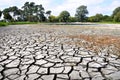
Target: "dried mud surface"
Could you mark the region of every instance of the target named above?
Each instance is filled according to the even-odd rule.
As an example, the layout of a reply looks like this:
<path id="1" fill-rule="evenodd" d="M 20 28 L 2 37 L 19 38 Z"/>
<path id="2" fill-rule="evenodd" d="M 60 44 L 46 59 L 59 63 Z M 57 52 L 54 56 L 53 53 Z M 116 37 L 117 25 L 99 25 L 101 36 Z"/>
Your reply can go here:
<path id="1" fill-rule="evenodd" d="M 0 80 L 53 80 L 119 80 L 120 78 L 120 29 L 120 25 L 114 24 L 106 24 L 84 25 L 48 25 L 38 24 L 36 25 L 17 25 L 6 27 L 1 27 L 0 30 Z"/>

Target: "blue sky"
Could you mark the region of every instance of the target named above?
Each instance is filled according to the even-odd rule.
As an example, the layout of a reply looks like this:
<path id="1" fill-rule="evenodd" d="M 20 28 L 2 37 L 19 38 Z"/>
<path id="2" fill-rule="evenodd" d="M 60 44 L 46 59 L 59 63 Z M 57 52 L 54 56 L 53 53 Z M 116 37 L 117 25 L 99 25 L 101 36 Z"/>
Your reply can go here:
<path id="1" fill-rule="evenodd" d="M 59 15 L 60 12 L 64 10 L 65 10 L 69 11 L 72 16 L 76 15 L 75 14 L 76 8 L 80 6 L 81 5 L 86 5 L 89 12 L 89 15 L 87 16 L 95 15 L 97 13 L 101 13 L 105 15 L 111 15 L 113 10 L 117 7 L 120 6 L 120 0 L 0 0 L 0 9 L 3 10 L 5 8 L 12 6 L 18 6 L 20 8 L 23 6 L 26 1 L 33 2 L 35 2 L 37 4 L 41 4 L 45 7 L 46 11 L 49 10 L 51 10 L 53 15 L 57 15 L 55 16 Z"/>

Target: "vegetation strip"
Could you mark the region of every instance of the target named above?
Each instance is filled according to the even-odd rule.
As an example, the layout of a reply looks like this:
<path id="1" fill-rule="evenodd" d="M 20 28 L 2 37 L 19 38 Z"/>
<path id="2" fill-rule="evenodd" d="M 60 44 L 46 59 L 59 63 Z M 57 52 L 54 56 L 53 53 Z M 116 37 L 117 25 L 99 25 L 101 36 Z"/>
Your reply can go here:
<path id="1" fill-rule="evenodd" d="M 45 11 L 45 8 L 41 5 L 43 4 L 37 5 L 33 2 L 25 2 L 23 6 L 22 6 L 20 10 L 17 6 L 13 6 L 8 8 L 3 9 L 3 11 L 0 10 L 0 19 L 2 15 L 3 16 L 3 20 L 2 18 L 1 21 L 0 26 L 5 26 L 11 24 L 13 25 L 18 24 L 31 24 L 41 22 L 47 22 L 45 23 L 51 22 L 49 23 L 54 22 L 66 22 L 64 23 L 73 22 L 93 22 L 108 23 L 117 24 L 115 23 L 120 23 L 120 7 L 118 7 L 113 11 L 112 15 L 108 16 L 109 15 L 104 15 L 100 13 L 88 17 L 89 11 L 87 10 L 87 6 L 83 5 L 82 5 L 77 8 L 76 9 L 75 16 L 71 16 L 69 12 L 70 11 L 63 10 L 65 11 L 60 12 L 58 16 L 55 16 L 51 14 L 52 12 L 51 10 Z"/>

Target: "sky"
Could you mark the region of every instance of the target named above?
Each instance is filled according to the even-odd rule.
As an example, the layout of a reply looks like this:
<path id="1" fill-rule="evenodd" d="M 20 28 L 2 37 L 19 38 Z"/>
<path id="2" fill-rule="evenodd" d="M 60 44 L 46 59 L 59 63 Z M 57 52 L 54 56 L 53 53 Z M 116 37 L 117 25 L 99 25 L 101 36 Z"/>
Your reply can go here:
<path id="1" fill-rule="evenodd" d="M 20 8 L 24 5 L 24 3 L 28 1 L 29 2 L 35 2 L 37 4 L 42 4 L 46 11 L 49 10 L 53 11 L 52 12 L 51 14 L 57 16 L 59 15 L 61 11 L 66 10 L 69 12 L 70 12 L 71 16 L 74 16 L 77 8 L 82 5 L 83 5 L 87 6 L 88 12 L 89 10 L 89 15 L 87 16 L 91 16 L 94 15 L 98 13 L 101 13 L 105 15 L 111 15 L 114 9 L 120 6 L 120 0 L 0 0 L 0 10 L 3 10 L 4 8 L 13 7 L 11 6 L 16 6 Z"/>

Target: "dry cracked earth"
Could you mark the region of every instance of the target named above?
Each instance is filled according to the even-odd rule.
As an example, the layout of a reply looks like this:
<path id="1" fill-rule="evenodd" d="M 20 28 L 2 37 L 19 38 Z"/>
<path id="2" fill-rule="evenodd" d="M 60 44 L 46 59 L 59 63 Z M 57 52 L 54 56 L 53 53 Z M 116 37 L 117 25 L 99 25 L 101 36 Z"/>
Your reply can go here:
<path id="1" fill-rule="evenodd" d="M 5 27 L 1 27 L 0 30 L 0 80 L 120 80 L 120 60 L 119 56 L 112 54 L 108 54 L 105 48 L 104 50 L 103 50 L 97 54 L 94 51 L 86 49 L 84 46 L 85 45 L 81 46 L 74 44 L 70 44 L 68 43 L 73 43 L 74 41 L 78 41 L 84 44 L 85 40 L 78 38 L 71 38 L 67 36 L 69 35 L 76 35 L 80 34 L 89 35 L 87 34 L 95 35 L 93 34 L 102 35 L 111 35 L 118 36 L 118 38 L 120 34 L 120 30 L 119 26 L 113 27 L 108 27 L 111 25 L 103 25 L 107 27 L 103 27 L 102 29 L 101 25 L 97 25 L 98 27 L 93 26 L 92 28 L 92 25 L 72 26 L 68 25 L 70 26 L 64 25 L 66 26 L 56 25 L 43 25 L 37 24 L 39 25 L 17 25 Z M 83 27 L 86 26 L 88 27 Z"/>

